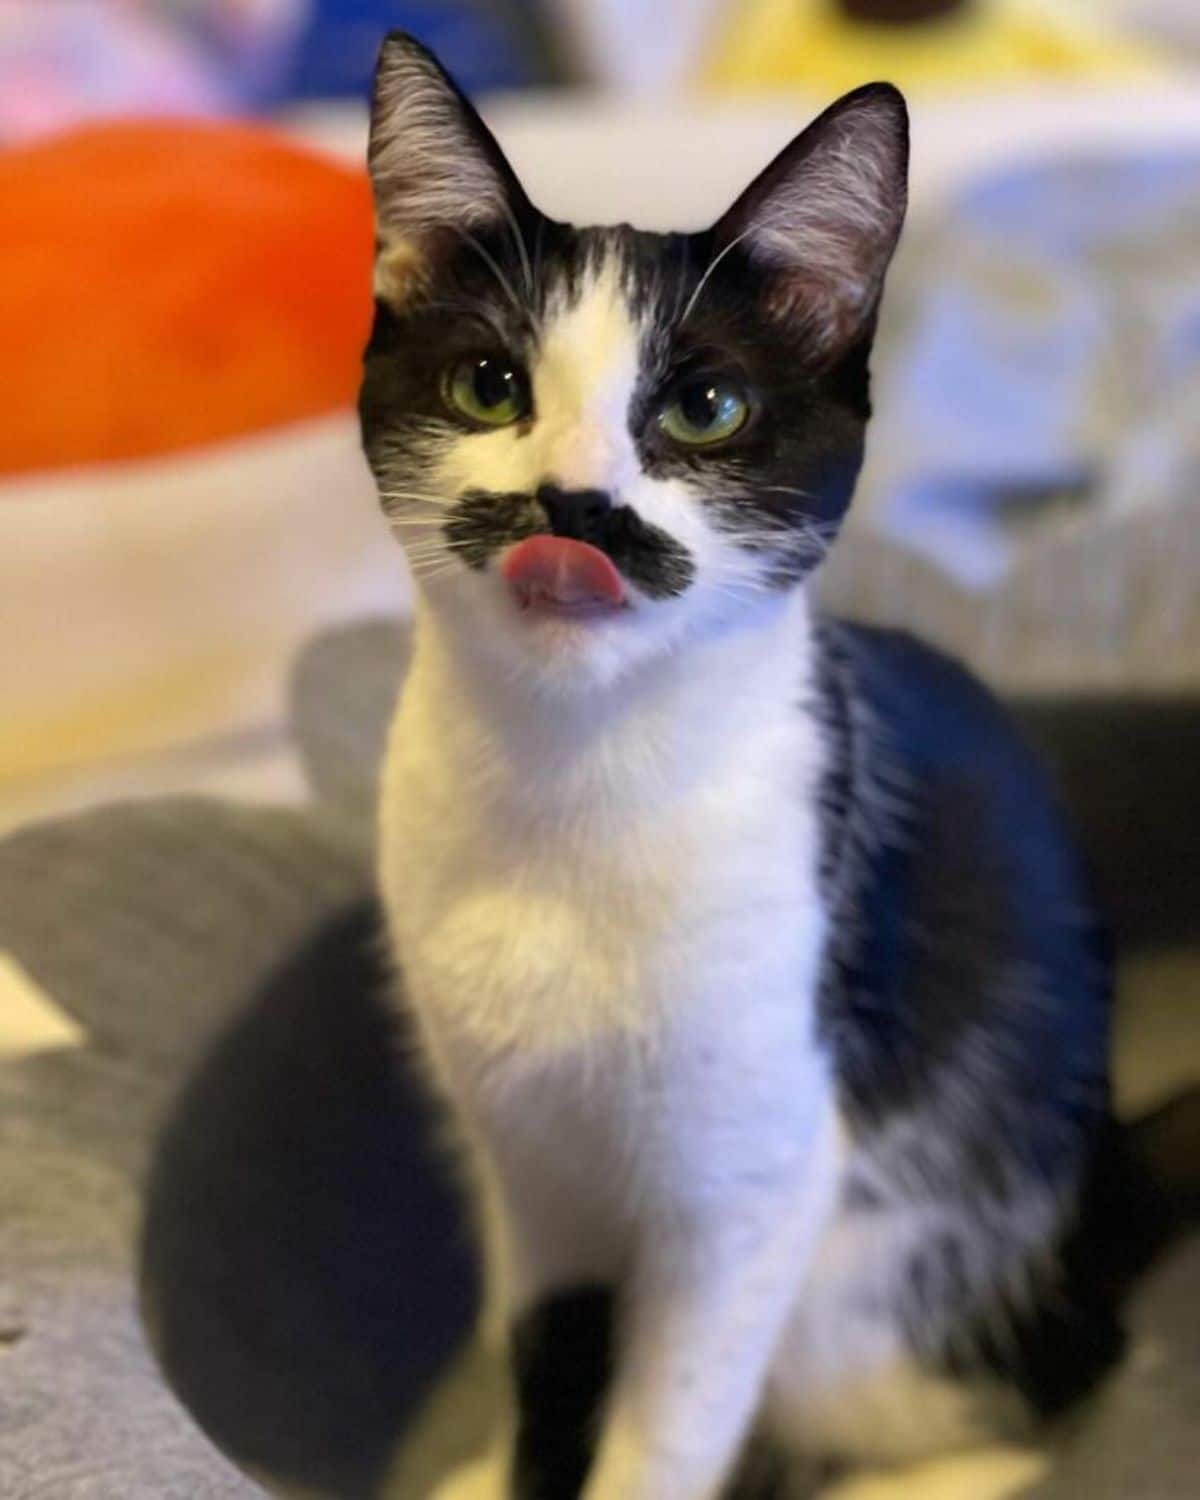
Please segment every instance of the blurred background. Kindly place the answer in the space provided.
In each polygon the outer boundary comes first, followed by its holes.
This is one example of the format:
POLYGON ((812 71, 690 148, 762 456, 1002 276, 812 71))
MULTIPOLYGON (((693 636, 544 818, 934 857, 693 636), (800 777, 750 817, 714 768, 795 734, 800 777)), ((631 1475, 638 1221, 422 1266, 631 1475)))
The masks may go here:
MULTIPOLYGON (((168 1399, 138 1334, 127 1284, 150 1142, 187 1066, 321 917, 369 887, 373 783, 383 725, 403 659, 408 587, 400 552, 379 521, 352 410, 369 313, 370 205, 362 167, 366 92, 381 33, 402 26, 432 45, 479 103, 540 207, 559 216, 687 229, 705 224, 833 96, 872 78, 891 78, 909 93, 914 127, 912 213, 885 301, 868 463, 846 535, 819 581, 827 602, 849 616, 903 625, 963 657, 1012 703, 1062 777, 1122 946, 1118 1097, 1133 1109, 1200 1077, 1200 13, 1198 0, 0 0, 0 1183, 16 1197, 0 1211, 0 1382, 0 1494, 138 1497, 256 1494, 241 1470, 288 1472, 317 1494, 373 1494, 406 1379, 369 1331, 385 1324, 368 1298, 313 1322, 346 1332, 316 1358, 290 1335, 343 1282, 363 1286, 364 1261, 308 1278, 228 1256, 187 1219, 189 1202, 227 1225, 237 1215, 193 1184, 167 1212, 151 1261, 151 1320, 175 1385, 242 1469, 223 1464, 168 1399), (168 1245, 202 1257, 195 1284, 221 1288, 221 1317, 201 1298, 172 1328, 168 1245), (252 1284, 242 1323, 220 1320, 252 1284)), ((1188 1496, 1162 1475, 1199 1473, 1200 1340, 1194 1267, 1164 1319, 1192 1329, 1190 1354, 1143 1377, 1064 1495, 1188 1496), (1153 1453, 1163 1483, 1127 1490, 1118 1483, 1153 1453)), ((384 1190, 328 1161, 315 1216, 289 1201, 248 1246, 298 1244, 315 1218, 402 1257, 364 1207, 384 1190)), ((249 1096, 291 1099, 281 1029, 239 1073, 249 1096)), ((359 1084, 380 1047, 309 1029, 359 1084)), ((294 1145, 245 1186, 255 1204, 295 1158, 294 1145)), ((223 1124, 184 1137, 251 1151, 223 1124)), ((394 1262, 377 1259, 378 1287, 395 1288, 394 1262)))
POLYGON ((324 622, 402 602, 401 564, 372 511, 349 413, 367 315, 368 204, 361 173, 366 89, 381 32, 399 24, 433 45, 479 102, 547 211, 684 228, 711 217, 786 138, 838 92, 883 75, 909 91, 915 124, 913 212, 878 356, 880 417, 849 546, 825 583, 838 607, 911 624, 970 658, 994 682, 1017 691, 1191 691, 1199 672, 1196 407, 1200 353, 1200 7, 1187 0, 395 0, 0 0, 0 330, 8 396, 0 421, 0 682, 8 723, 0 748, 0 826, 109 792, 199 783, 295 791, 282 724, 283 685, 296 646, 324 622))

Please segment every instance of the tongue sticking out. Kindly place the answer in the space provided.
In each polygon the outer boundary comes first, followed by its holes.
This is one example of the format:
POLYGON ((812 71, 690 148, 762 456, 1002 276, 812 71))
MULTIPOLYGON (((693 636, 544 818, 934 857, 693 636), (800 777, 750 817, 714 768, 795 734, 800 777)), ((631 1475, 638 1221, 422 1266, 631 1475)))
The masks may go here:
POLYGON ((610 559, 596 547, 579 541, 546 535, 537 535, 520 542, 507 552, 501 563, 501 573, 523 607, 568 613, 602 612, 620 607, 625 601, 625 591, 619 574, 610 559))

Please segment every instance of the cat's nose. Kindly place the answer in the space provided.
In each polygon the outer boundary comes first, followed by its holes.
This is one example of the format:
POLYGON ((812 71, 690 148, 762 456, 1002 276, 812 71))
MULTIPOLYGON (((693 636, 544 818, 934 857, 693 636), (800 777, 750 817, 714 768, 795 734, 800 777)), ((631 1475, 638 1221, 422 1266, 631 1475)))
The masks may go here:
POLYGON ((601 490, 567 490, 548 482, 538 488, 535 497, 545 512, 554 535, 577 540, 593 542, 603 537, 612 507, 611 495, 601 490))

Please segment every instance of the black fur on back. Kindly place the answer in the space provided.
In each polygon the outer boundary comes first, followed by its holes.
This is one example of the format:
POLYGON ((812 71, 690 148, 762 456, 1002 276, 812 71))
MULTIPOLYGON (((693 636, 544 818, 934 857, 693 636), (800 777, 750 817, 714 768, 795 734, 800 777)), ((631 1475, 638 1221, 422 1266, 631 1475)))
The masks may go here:
POLYGON ((948 1227, 926 1237, 899 1280, 900 1314, 914 1351, 933 1368, 961 1376, 1002 1375, 1015 1385, 1038 1415, 1054 1415, 1092 1387, 1122 1349, 1116 1301, 1081 1244, 1099 1225, 1089 1209, 1093 1187, 1113 1162, 1108 1073, 1111 960, 1107 938, 1092 906, 1086 877, 1046 776, 997 703, 956 664, 899 633, 828 624, 823 630, 818 702, 832 752, 825 787, 825 882, 832 920, 820 1019, 835 1058, 843 1106, 872 1169, 850 1180, 847 1206, 866 1216, 935 1204, 947 1210, 948 1227), (1024 1214, 1061 1203, 1056 1230, 1035 1255, 1021 1248, 1024 1214))

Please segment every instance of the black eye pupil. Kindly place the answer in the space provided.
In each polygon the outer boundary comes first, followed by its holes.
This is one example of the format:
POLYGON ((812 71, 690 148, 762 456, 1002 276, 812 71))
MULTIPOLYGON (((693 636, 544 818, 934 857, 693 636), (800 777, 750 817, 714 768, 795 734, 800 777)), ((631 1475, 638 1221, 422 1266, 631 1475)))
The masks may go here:
POLYGON ((496 359, 483 358, 476 364, 473 374, 473 389, 475 398, 482 408, 492 408, 500 406, 515 398, 517 383, 514 372, 496 359))
POLYGON ((688 424, 694 428, 702 431, 712 426, 720 415, 721 396, 719 390, 711 383, 698 381, 685 386, 679 395, 679 407, 688 424))

